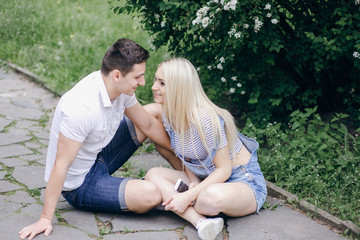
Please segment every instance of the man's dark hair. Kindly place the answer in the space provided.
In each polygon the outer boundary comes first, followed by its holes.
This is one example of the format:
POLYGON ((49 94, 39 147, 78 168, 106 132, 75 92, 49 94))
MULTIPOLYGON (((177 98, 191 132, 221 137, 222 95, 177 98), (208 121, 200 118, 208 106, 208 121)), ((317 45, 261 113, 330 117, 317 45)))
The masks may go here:
POLYGON ((116 69, 120 71, 125 77, 132 69, 135 64, 139 64, 147 61, 149 57, 149 52, 141 46, 129 39, 119 39, 114 43, 104 55, 101 67, 101 71, 104 75, 108 75, 112 70, 116 69))

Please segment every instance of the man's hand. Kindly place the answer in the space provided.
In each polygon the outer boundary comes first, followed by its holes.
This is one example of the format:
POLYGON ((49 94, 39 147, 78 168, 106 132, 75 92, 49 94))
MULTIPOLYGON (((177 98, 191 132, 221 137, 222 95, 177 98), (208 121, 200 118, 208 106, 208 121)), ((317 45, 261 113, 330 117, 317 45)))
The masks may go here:
POLYGON ((49 236, 53 229, 53 227, 51 222, 49 219, 42 217, 37 221, 37 222, 28 226, 24 228, 18 233, 20 238, 23 239, 27 238, 27 236, 29 240, 33 239, 37 234, 44 232, 45 237, 46 236, 49 236))

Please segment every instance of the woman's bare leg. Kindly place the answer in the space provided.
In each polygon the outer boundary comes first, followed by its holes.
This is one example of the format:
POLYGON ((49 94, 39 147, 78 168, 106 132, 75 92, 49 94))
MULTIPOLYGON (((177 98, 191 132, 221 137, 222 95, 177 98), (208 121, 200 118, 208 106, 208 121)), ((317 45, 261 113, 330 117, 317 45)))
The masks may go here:
POLYGON ((232 182, 230 183, 223 183, 213 184, 199 194, 196 203, 194 207, 197 212, 204 215, 211 216, 215 216, 221 212, 228 216, 237 217, 247 215, 255 212, 257 208, 257 203, 254 194, 252 190, 247 184, 239 182, 232 182))

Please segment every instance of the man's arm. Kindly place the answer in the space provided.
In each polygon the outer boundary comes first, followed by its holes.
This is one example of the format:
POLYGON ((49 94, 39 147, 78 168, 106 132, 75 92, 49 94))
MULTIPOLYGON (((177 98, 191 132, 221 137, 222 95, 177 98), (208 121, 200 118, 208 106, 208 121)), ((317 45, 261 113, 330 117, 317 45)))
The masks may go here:
POLYGON ((47 236, 51 233, 52 229, 52 219, 54 215, 55 209, 64 184, 65 178, 69 168, 73 162, 80 148, 81 144, 82 143, 71 140, 60 133, 58 139, 56 159, 51 171, 49 180, 46 187, 44 204, 42 213, 40 219, 35 223, 24 228, 19 232, 19 237, 24 240, 25 238, 32 239, 38 234, 45 231, 45 236, 47 236))
POLYGON ((162 123, 156 119, 153 115, 149 114, 140 103, 136 103, 132 108, 126 108, 125 114, 139 129, 155 143, 161 146, 166 149, 171 150, 171 146, 170 142, 169 137, 166 132, 162 123))

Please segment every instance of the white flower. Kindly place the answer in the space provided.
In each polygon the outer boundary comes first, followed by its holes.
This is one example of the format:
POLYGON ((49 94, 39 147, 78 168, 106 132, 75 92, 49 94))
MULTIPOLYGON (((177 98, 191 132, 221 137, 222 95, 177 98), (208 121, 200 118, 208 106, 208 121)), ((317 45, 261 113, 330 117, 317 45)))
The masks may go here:
POLYGON ((224 57, 221 57, 220 59, 220 63, 224 63, 225 61, 224 57))
POLYGON ((360 53, 356 51, 353 53, 353 57, 356 58, 360 58, 360 53))
POLYGON ((235 9, 236 11, 236 8, 237 0, 231 0, 231 1, 225 4, 224 6, 224 10, 230 10, 230 9, 234 11, 235 9))
POLYGON ((355 0, 355 5, 359 5, 360 4, 360 0, 355 0))
POLYGON ((161 27, 165 27, 165 22, 163 20, 161 23, 161 27))
POLYGON ((240 87, 238 88, 242 87, 242 84, 241 83, 237 83, 237 87, 240 87))
POLYGON ((217 8, 216 11, 217 14, 220 10, 221 12, 221 8, 217 8))
POLYGON ((206 16, 209 9, 209 7, 207 6, 205 6, 203 7, 197 11, 196 15, 199 17, 204 17, 206 16))
POLYGON ((248 29, 249 28, 249 24, 246 24, 246 22, 243 26, 244 29, 248 29))
POLYGON ((214 3, 219 3, 219 0, 213 0, 214 3))
POLYGON ((211 21, 209 17, 204 17, 206 18, 203 18, 201 22, 204 29, 205 28, 206 28, 211 21))
POLYGON ((238 33, 234 33, 236 34, 234 35, 236 39, 241 38, 241 32, 236 32, 238 33))
POLYGON ((221 81, 225 83, 226 81, 227 80, 223 77, 221 77, 221 81))
POLYGON ((232 93, 236 92, 235 91, 235 88, 230 88, 229 92, 232 93))
POLYGON ((244 95, 245 93, 245 91, 241 91, 241 95, 244 95))
POLYGON ((223 70, 223 67, 221 63, 220 62, 217 66, 218 69, 223 70))
POLYGON ((264 23, 260 21, 258 17, 255 17, 254 20, 255 25, 254 26, 254 31, 257 33, 259 31, 263 24, 264 23))
POLYGON ((235 26, 233 26, 228 33, 228 34, 231 38, 236 32, 236 29, 233 27, 235 26))
POLYGON ((206 67, 210 70, 213 68, 211 67, 213 66, 209 65, 206 67))
POLYGON ((198 17, 192 21, 192 24, 195 25, 199 24, 201 22, 201 18, 199 17, 198 17))
POLYGON ((272 19, 271 22, 273 24, 277 24, 279 21, 276 19, 272 19))
POLYGON ((62 40, 61 42, 60 40, 58 43, 59 46, 62 46, 63 44, 62 40))
POLYGON ((268 3, 267 3, 264 9, 266 10, 270 10, 271 9, 271 5, 268 3))
POLYGON ((221 0, 220 3, 222 5, 224 5, 224 0, 221 0))
POLYGON ((160 15, 158 14, 154 14, 155 19, 158 21, 159 21, 160 15))
POLYGON ((237 81, 237 76, 234 76, 230 78, 234 81, 237 81))
POLYGON ((272 14, 271 13, 267 13, 266 17, 271 18, 272 14))

